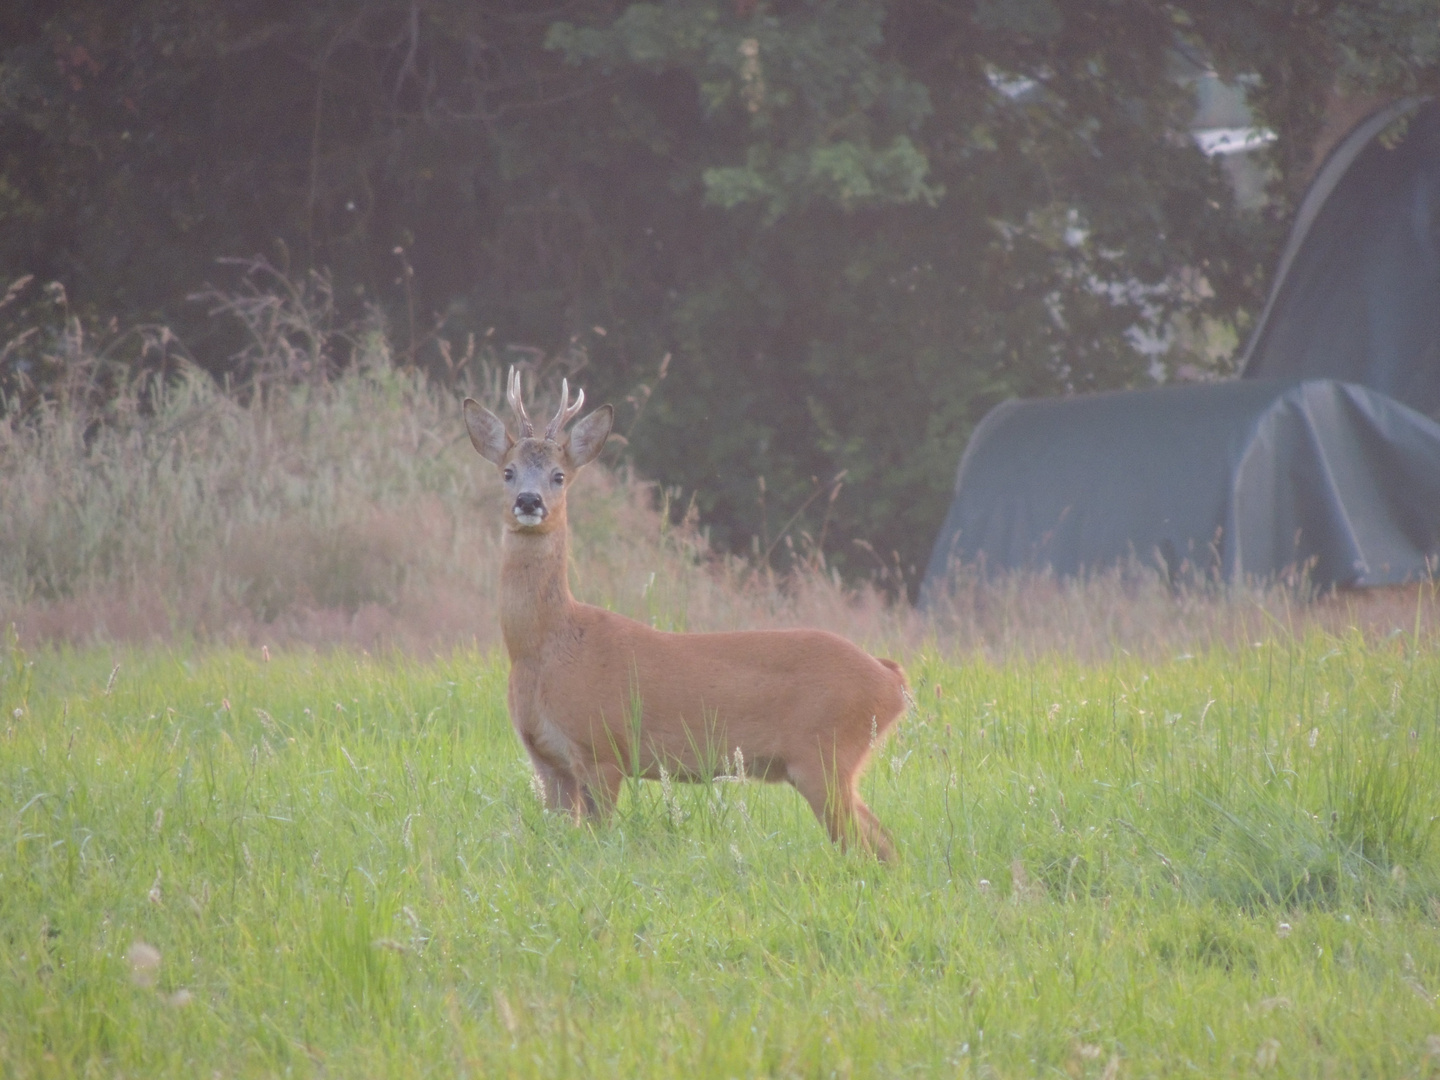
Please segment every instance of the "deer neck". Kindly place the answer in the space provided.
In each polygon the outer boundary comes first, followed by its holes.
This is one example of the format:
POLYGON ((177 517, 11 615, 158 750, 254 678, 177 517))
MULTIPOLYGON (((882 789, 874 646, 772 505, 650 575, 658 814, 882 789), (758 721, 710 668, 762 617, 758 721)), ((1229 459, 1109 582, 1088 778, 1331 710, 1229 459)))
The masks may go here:
POLYGON ((539 650, 550 636, 562 631, 570 619, 574 603, 568 585, 568 532, 562 512, 558 521, 552 521, 553 527, 543 532, 506 530, 502 540, 501 598, 501 629, 512 661, 539 650))

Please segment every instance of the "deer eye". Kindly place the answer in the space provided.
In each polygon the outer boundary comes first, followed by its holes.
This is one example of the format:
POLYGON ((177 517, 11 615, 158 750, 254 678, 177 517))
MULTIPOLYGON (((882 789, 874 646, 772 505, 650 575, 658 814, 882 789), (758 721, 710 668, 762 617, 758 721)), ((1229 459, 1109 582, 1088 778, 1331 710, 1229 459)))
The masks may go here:
POLYGON ((557 487, 563 485, 565 478, 565 473, 558 471, 552 475, 552 484, 557 487))
POLYGON ((503 479, 507 482, 514 481, 516 473, 514 467, 506 467, 503 472, 503 479))

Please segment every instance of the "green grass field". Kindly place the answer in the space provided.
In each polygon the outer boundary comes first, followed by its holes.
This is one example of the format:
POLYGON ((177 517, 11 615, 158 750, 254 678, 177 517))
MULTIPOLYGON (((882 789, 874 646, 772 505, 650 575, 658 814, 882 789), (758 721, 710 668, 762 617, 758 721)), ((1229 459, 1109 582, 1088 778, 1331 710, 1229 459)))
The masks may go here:
POLYGON ((904 657, 919 704, 871 766, 863 791, 903 852, 891 868, 834 850, 797 794, 784 785, 634 786, 611 825, 579 829, 540 808, 504 709, 504 657, 462 652, 436 662, 355 654, 151 651, 10 652, 0 684, 0 1075, 29 1076, 1216 1076, 1428 1076, 1440 1071, 1440 651, 1408 634, 1381 640, 1274 632, 1262 643, 1157 662, 957 664, 926 653, 904 657))

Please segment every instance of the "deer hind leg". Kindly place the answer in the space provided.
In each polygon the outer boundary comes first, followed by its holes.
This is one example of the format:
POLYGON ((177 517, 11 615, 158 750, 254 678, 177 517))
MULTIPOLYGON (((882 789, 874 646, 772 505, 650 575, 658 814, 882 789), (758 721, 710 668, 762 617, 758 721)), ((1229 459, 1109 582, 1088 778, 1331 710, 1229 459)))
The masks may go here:
POLYGON ((603 820, 608 819, 617 804, 619 795, 625 776, 624 772, 617 763, 591 760, 577 767, 578 786, 585 805, 586 816, 603 820))
POLYGON ((895 858, 894 844, 888 833, 868 806, 856 792, 853 796, 853 807, 855 816, 866 847, 882 862, 892 862, 895 858))
POLYGON ((894 856, 894 847, 887 833, 857 791, 855 769, 847 773, 839 769, 811 768, 790 771, 788 778, 806 800, 833 840, 846 851, 852 843, 883 861, 891 861, 894 856))
POLYGON ((581 784, 570 769, 547 758, 531 738, 526 736, 522 738, 530 757, 535 774, 538 779, 544 805, 548 809, 564 812, 577 822, 593 811, 586 798, 586 794, 581 784))

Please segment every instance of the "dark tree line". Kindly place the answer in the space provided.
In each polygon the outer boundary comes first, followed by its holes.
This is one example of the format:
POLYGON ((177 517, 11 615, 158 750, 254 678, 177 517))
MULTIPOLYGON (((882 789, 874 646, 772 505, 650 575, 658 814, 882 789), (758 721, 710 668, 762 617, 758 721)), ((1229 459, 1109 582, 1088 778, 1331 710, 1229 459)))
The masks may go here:
MULTIPOLYGON (((1240 336, 1259 303, 1330 96, 1412 92, 1435 87, 1440 26, 1433 0, 1073 0, 674 0, 649 4, 467 0, 59 0, 0 12, 0 273, 59 282, 83 321, 164 322, 217 375, 236 361, 226 329, 186 296, 234 281, 218 256, 262 256, 294 277, 323 268, 344 311, 381 310, 406 361, 440 367, 438 343, 477 334, 590 360, 583 378, 593 398, 645 402, 619 421, 639 469, 694 498, 719 539, 741 547, 808 505, 795 524, 851 566, 864 565, 860 539, 908 564, 922 561, 945 506, 956 460, 975 422, 999 399, 1146 383, 1154 362, 1130 344, 1137 328, 1200 327, 1240 336), (1176 59, 1187 55, 1244 84, 1258 120, 1275 132, 1268 203, 1240 208, 1219 164, 1187 137, 1196 99, 1176 59)), ((35 338, 6 356, 10 386, 35 338)), ((1193 359, 1181 345, 1159 362, 1167 371, 1193 359)))

